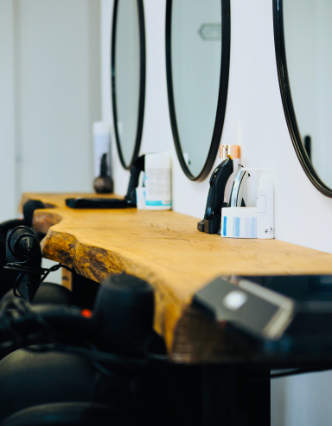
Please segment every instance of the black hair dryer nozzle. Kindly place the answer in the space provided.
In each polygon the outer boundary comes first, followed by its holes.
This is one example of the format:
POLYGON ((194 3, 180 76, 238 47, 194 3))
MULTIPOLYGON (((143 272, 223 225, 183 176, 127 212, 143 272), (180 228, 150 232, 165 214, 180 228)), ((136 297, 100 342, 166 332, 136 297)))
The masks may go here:
POLYGON ((197 228, 199 231, 211 234, 215 234, 219 233, 221 225, 221 211, 222 207, 226 207, 227 205, 224 201, 226 183, 233 172, 233 162, 230 158, 226 158, 214 170, 210 178, 210 186, 207 201, 204 218, 197 224, 197 228))

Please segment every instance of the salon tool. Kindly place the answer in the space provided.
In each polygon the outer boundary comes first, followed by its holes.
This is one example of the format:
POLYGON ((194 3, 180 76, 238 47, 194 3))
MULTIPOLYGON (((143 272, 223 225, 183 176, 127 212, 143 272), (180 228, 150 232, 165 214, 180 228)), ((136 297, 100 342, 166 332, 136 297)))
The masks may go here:
POLYGON ((204 217, 197 225, 197 229, 202 232, 205 232, 211 234, 215 234, 220 231, 221 217, 221 209, 227 205, 224 201, 224 197, 226 184, 233 171, 233 164, 232 159, 228 157, 223 160, 214 170, 210 178, 210 186, 207 201, 204 217))
POLYGON ((67 206, 73 208, 105 209, 110 209, 125 208, 136 207, 136 188, 138 184, 139 176, 142 171, 144 171, 145 165, 145 154, 136 159, 130 168, 130 177, 127 192, 124 198, 120 199, 112 198, 67 198, 65 201, 67 206))
POLYGON ((40 284, 41 276, 41 251, 39 239, 37 233, 30 228, 22 225, 14 228, 7 233, 6 238, 5 259, 2 267, 8 272, 6 281, 1 289, 3 295, 8 289, 12 288, 25 299, 31 301, 40 284))
POLYGON ((250 173, 248 169, 244 168, 240 168, 236 174, 234 178, 233 185, 231 191, 229 202, 229 206, 232 207, 238 207, 243 206, 244 202, 243 201, 246 187, 246 183, 249 176, 250 178, 250 173))
POLYGON ((332 314, 332 275, 298 275, 292 276, 222 276, 215 279, 194 295, 193 304, 214 320, 220 323, 230 336, 234 336, 237 342, 246 345, 250 342, 251 346, 268 355, 280 355, 294 353, 306 353, 319 358, 322 350, 332 351, 332 330, 331 326, 332 314))
POLYGON ((114 274, 106 279, 98 292, 93 311, 72 306, 56 305, 31 305, 24 300, 14 297, 9 298, 0 303, 0 354, 3 342, 13 339, 13 329, 16 337, 20 335, 25 336, 25 343, 31 343, 50 339, 51 341, 66 342, 69 336, 72 346, 76 342, 83 346, 85 341, 93 340, 99 347, 119 355, 112 357, 125 365, 126 359, 121 360, 120 355, 144 355, 148 344, 154 334, 153 327, 154 305, 154 293, 152 287, 146 282, 134 276, 125 274, 114 274))
POLYGON ((12 289, 20 291, 19 286, 25 287, 27 279, 32 279, 31 290, 23 291, 28 298, 31 298, 37 288, 40 276, 38 273, 30 275, 24 272, 25 267, 40 269, 41 259, 40 249, 36 246, 45 234, 38 232, 34 232, 31 228, 33 220, 33 215, 35 210, 52 206, 45 204, 39 200, 29 200, 23 204, 23 219, 12 219, 0 223, 0 298, 8 291, 12 289), (25 237, 21 239, 18 246, 19 254, 16 248, 12 254, 9 248, 9 241, 12 248, 17 245, 13 243, 20 235, 22 238, 22 231, 25 237), (13 263, 17 264, 18 261, 22 267, 21 271, 8 269, 8 263, 13 263), (25 258, 21 259, 16 256, 18 254, 22 255, 25 252, 25 258), (31 253, 33 259, 28 257, 31 253), (26 246, 24 250, 24 243, 26 246), (23 281, 20 280, 24 277, 23 281))
POLYGON ((224 198, 225 203, 229 204, 230 196, 234 179, 239 169, 243 167, 241 160, 241 149, 240 145, 229 145, 221 144, 219 151, 219 156, 221 160, 222 160, 230 156, 233 162, 233 171, 228 180, 226 184, 224 198))

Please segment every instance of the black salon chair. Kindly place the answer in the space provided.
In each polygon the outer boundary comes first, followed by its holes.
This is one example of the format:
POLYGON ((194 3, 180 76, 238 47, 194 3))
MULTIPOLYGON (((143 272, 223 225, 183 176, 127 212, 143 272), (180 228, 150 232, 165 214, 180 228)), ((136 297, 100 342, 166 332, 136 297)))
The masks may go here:
MULTIPOLYGON (((134 369, 128 365, 127 357, 132 356, 136 359, 142 359, 147 344, 154 335, 152 327, 153 315, 153 291, 147 283, 135 277, 123 274, 113 276, 106 280, 98 293, 93 314, 93 340, 99 343, 104 351, 124 356, 122 363, 111 363, 107 368, 94 360, 73 353, 49 351, 40 352, 38 347, 17 350, 10 353, 0 361, 0 425, 62 425, 109 424, 134 426, 143 424, 141 421, 144 416, 142 408, 142 377, 145 377, 146 371, 140 367, 134 369), (94 422, 90 422, 93 415, 101 415, 94 422)), ((86 337, 86 326, 81 329, 86 337)), ((73 336, 77 333, 73 329, 73 336)))
POLYGON ((43 282, 38 289, 32 300, 32 304, 50 304, 68 305, 72 305, 74 301, 72 292, 65 287, 58 284, 53 283, 49 282, 43 282))
POLYGON ((95 382, 97 378, 95 370, 89 362, 78 355, 53 352, 34 352, 22 349, 14 351, 1 360, 0 365, 0 421, 16 412, 32 406, 51 403, 60 401, 76 401, 87 402, 93 400, 95 382))
MULTIPOLYGON (((33 214, 36 209, 44 208, 44 204, 38 200, 30 200, 23 205, 24 219, 13 219, 0 223, 0 297, 7 297, 12 295, 17 284, 22 277, 22 273, 18 270, 7 270, 8 264, 18 267, 21 265, 22 269, 27 268, 38 270, 41 266, 41 251, 39 242, 44 235, 36 232, 32 229, 33 214), (20 244, 24 239, 28 240, 27 246, 20 244)), ((31 291, 27 291, 27 298, 34 303, 47 303, 68 305, 73 303, 71 292, 67 289, 52 283, 44 283, 39 287, 41 274, 37 272, 36 274, 31 274, 31 278, 29 284, 31 291)))
MULTIPOLYGON (((34 305, 39 304, 66 305, 70 305, 74 304, 74 300, 72 292, 65 287, 61 285, 55 283, 49 282, 43 282, 38 289, 35 294, 30 303, 34 305)), ((14 296, 13 290, 11 289, 2 297, 1 301, 14 296)))
POLYGON ((128 414, 113 412, 106 406, 101 404, 82 402, 61 402, 56 403, 40 405, 21 410, 5 419, 0 426, 75 426, 79 425, 86 426, 96 425, 101 426, 117 425, 126 426, 131 426, 135 424, 128 414))
POLYGON ((48 352, 40 353, 27 350, 18 350, 11 353, 0 362, 0 426, 43 425, 113 425, 132 426, 139 425, 140 416, 133 406, 132 383, 131 378, 115 371, 106 376, 101 374, 85 359, 77 355, 54 352, 48 352))

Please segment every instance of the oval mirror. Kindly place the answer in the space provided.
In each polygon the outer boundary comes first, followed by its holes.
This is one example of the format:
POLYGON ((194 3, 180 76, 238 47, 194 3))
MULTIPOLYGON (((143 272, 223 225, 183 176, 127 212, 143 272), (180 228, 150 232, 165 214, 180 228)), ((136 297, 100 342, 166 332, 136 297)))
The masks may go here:
POLYGON ((143 127, 144 111, 145 85, 145 33, 143 5, 141 0, 122 1, 114 0, 112 24, 111 47, 111 78, 113 113, 113 117, 116 142, 120 160, 124 168, 129 169, 131 164, 137 157, 139 151, 143 127))
POLYGON ((208 175, 214 163, 220 142, 224 119, 227 95, 229 64, 230 40, 230 5, 229 0, 183 0, 179 1, 167 0, 166 11, 166 63, 169 109, 172 131, 178 158, 185 174, 192 180, 202 180, 208 175))
POLYGON ((330 113, 332 106, 332 49, 330 49, 332 12, 332 2, 328 0, 305 1, 301 0, 273 0, 275 46, 279 81, 285 116, 292 141, 298 157, 307 175, 313 184, 325 195, 332 197, 332 169, 330 163, 330 153, 332 156, 332 146, 329 142, 329 136, 332 130, 332 121, 330 117, 330 113))

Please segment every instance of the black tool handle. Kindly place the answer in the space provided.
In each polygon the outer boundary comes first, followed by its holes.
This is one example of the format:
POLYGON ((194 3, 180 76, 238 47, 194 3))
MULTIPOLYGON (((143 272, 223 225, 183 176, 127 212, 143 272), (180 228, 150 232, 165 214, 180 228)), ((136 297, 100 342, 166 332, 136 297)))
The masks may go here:
POLYGON ((146 156, 142 155, 135 160, 130 169, 130 177, 127 191, 126 195, 123 199, 109 198, 67 198, 65 201, 66 205, 71 208, 84 209, 118 209, 132 207, 137 207, 136 196, 136 189, 138 185, 139 177, 141 171, 144 171, 145 161, 145 157, 146 156))
POLYGON ((65 201, 66 205, 71 208, 82 209, 109 209, 126 208, 128 207, 128 203, 126 199, 108 198, 67 198, 65 201))
POLYGON ((210 178, 210 186, 207 201, 205 212, 203 220, 198 223, 197 227, 201 232, 212 233, 219 233, 221 222, 221 209, 225 206, 224 201, 225 188, 228 180, 233 171, 233 162, 229 157, 220 163, 213 172, 210 178))
POLYGON ((139 178, 141 171, 144 171, 145 167, 145 156, 143 155, 137 158, 137 159, 132 165, 130 169, 130 177, 126 196, 125 197, 129 205, 129 207, 136 207, 137 205, 136 192, 137 185, 138 187, 139 178))

